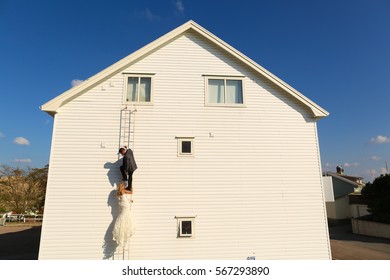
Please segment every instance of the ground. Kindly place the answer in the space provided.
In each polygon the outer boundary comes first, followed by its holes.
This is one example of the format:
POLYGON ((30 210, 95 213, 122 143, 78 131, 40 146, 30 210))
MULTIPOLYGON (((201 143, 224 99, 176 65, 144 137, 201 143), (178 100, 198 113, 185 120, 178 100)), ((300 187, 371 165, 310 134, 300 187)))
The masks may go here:
POLYGON ((14 223, 6 223, 6 226, 0 226, 0 260, 34 260, 38 259, 39 243, 40 243, 41 227, 40 223, 34 223, 28 224, 20 223, 22 224, 14 223))
MULTIPOLYGON (((390 240, 388 239, 370 237, 352 234, 351 223, 341 224, 343 225, 332 226, 329 231, 331 240, 332 258, 336 260, 390 260, 390 240)), ((41 225, 36 223, 26 224, 7 223, 4 227, 0 226, 0 260, 36 260, 38 256, 41 229, 41 225)))
POLYGON ((331 244, 332 258, 338 260, 390 260, 390 239, 380 238, 358 235, 352 233, 352 227, 350 222, 348 222, 340 225, 329 227, 330 240, 331 244))

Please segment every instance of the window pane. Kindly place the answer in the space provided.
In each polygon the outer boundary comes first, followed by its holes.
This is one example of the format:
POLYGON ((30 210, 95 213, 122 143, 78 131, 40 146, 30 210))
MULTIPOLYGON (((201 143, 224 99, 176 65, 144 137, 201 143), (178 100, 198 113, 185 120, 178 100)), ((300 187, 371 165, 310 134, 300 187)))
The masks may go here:
POLYGON ((208 98, 209 98, 208 102, 211 103, 224 103, 224 80, 220 79, 209 79, 208 82, 208 98))
POLYGON ((184 221, 180 222, 182 223, 181 232, 182 230, 181 234, 192 234, 192 222, 190 221, 184 221))
POLYGON ((191 154, 191 141, 182 141, 182 144, 181 147, 182 145, 181 149, 182 147, 181 152, 184 154, 191 154))
POLYGON ((150 102, 151 96, 151 78, 147 78, 143 77, 140 81, 140 90, 139 95, 140 93, 139 102, 150 102))
POLYGON ((227 80, 226 83, 226 103, 242 104, 243 103, 242 90, 242 81, 240 80, 227 80))
POLYGON ((134 102, 137 101, 137 94, 138 78, 136 77, 129 77, 128 80, 127 90, 126 101, 130 101, 134 102))

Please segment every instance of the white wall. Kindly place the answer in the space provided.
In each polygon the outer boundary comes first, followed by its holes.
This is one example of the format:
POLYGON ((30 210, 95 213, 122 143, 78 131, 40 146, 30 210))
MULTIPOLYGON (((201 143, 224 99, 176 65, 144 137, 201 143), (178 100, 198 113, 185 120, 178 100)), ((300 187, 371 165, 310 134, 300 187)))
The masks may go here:
POLYGON ((327 218, 332 219, 337 219, 337 215, 335 201, 329 201, 331 202, 326 202, 326 208, 327 218))
POLYGON ((327 216, 328 218, 333 219, 346 219, 351 217, 351 213, 350 208, 348 196, 343 196, 345 197, 340 197, 335 200, 336 201, 330 202, 326 202, 327 216))
POLYGON ((351 205, 350 206, 350 210, 352 219, 353 218, 357 218, 363 216, 365 216, 370 214, 367 209, 368 208, 367 205, 353 204, 351 205))
MULTIPOLYGON (((154 106, 137 106, 134 153, 139 168, 134 175, 134 203, 132 208, 137 230, 130 244, 130 259, 245 259, 253 254, 258 259, 329 259, 330 253, 319 158, 316 125, 308 111, 278 89, 194 34, 186 34, 127 68, 122 72, 141 73, 154 73, 154 106), (217 75, 245 75, 246 108, 204 107, 204 74, 217 75), (176 215, 196 215, 196 237, 189 240, 177 239, 176 215), (191 158, 178 158, 176 136, 195 136, 195 156, 191 158)), ((122 106, 123 74, 119 73, 64 106, 55 117, 49 179, 39 259, 61 258, 98 259, 110 257, 113 249, 111 230, 117 211, 114 190, 120 178, 117 159, 119 132, 119 113, 122 106)))
POLYGON ((328 202, 333 202, 335 201, 334 197, 333 188, 333 184, 332 177, 330 176, 324 176, 322 177, 324 190, 325 201, 328 202))

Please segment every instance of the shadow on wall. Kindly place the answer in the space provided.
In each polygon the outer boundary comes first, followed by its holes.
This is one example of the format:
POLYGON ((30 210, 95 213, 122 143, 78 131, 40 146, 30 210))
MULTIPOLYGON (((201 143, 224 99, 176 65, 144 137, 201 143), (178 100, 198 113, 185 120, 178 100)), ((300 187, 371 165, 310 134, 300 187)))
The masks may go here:
POLYGON ((107 172, 107 176, 110 183, 112 187, 116 187, 117 182, 120 182, 121 177, 120 168, 121 164, 122 166, 122 159, 119 159, 115 162, 108 162, 104 164, 104 168, 108 170, 107 172))
POLYGON ((112 221, 111 222, 108 228, 104 237, 104 243, 102 247, 103 249, 103 259, 110 259, 114 257, 114 254, 117 248, 117 244, 113 239, 113 230, 116 218, 117 218, 118 214, 118 206, 116 194, 116 190, 112 190, 114 191, 111 191, 108 198, 107 203, 111 208, 112 221))
POLYGON ((111 207, 112 220, 105 234, 102 249, 103 247, 103 259, 112 259, 117 248, 117 243, 113 239, 113 230, 116 218, 117 218, 119 209, 118 205, 118 201, 116 195, 116 189, 118 184, 121 180, 120 168, 122 160, 120 159, 113 163, 109 162, 104 164, 104 168, 108 170, 107 175, 109 183, 110 181, 111 186, 115 188, 115 189, 111 191, 108 197, 107 201, 107 205, 111 207))

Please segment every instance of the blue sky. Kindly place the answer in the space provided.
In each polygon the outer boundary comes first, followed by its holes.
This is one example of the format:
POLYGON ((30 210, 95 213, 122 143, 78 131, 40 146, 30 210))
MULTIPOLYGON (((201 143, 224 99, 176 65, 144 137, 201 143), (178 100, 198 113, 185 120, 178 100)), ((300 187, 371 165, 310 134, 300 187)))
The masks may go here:
POLYGON ((362 176, 368 181, 386 171, 386 163, 390 164, 390 0, 301 0, 291 1, 287 0, 217 1, 189 0, 133 1, 129 0, 89 1, 63 0, 0 0, 0 165, 42 167, 49 162, 50 149, 53 120, 48 114, 40 111, 39 106, 70 88, 74 82, 86 79, 187 21, 192 19, 264 67, 330 112, 330 116, 318 122, 318 129, 323 171, 334 171, 337 164, 343 166, 347 174, 362 176))

